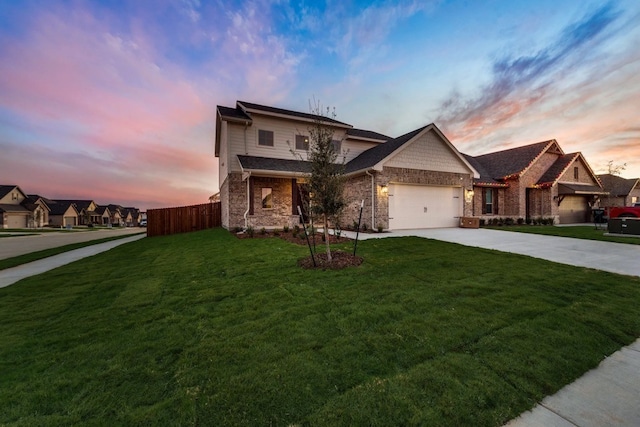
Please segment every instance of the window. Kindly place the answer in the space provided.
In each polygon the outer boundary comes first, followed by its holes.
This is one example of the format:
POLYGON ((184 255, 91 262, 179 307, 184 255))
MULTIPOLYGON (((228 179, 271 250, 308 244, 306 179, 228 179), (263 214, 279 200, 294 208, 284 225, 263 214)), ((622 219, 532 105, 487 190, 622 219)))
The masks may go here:
POLYGON ((296 135, 295 138, 295 149, 297 150, 301 150, 308 151, 309 149, 309 140, 308 136, 302 135, 296 135))
POLYGON ((274 131, 260 130, 258 132, 258 145, 263 146, 273 147, 274 145, 274 131))
POLYGON ((494 212, 494 196, 493 189, 489 188, 485 188, 484 190, 483 188, 483 214, 493 214, 498 212, 494 212))
POLYGON ((574 179, 578 180, 579 178, 579 169, 578 167, 574 167, 574 179))
POLYGON ((270 209, 273 208, 272 189, 273 188, 262 188, 262 208, 266 209, 270 209))
POLYGON ((632 196, 631 199, 631 203, 634 204, 638 203, 639 202, 638 197, 634 196, 632 196))
POLYGON ((343 141, 337 140, 332 140, 332 147, 335 152, 339 154, 341 153, 341 142, 343 141))

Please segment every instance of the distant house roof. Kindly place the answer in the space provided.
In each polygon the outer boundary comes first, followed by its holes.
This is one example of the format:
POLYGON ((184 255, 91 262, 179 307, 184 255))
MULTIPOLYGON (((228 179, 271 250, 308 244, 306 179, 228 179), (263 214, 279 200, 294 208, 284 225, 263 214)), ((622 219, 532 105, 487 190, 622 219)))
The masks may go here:
POLYGON ((67 202, 75 204, 78 211, 86 210, 91 204, 94 201, 90 200, 69 200, 71 199, 66 200, 60 199, 56 199, 57 202, 67 202))
POLYGON ((48 200, 47 204, 50 209, 50 215, 64 215, 71 206, 78 214, 78 210, 73 202, 66 200, 48 200))
POLYGON ((598 176, 604 188, 608 189, 612 197, 623 197, 627 196, 635 189, 640 188, 640 179, 638 178, 627 179, 622 177, 611 174, 602 174, 598 176))
POLYGON ((96 208, 95 213, 97 213, 99 215, 104 215, 106 211, 107 215, 108 214, 110 213, 108 207, 106 206, 102 206, 98 205, 96 208))
POLYGON ((0 204, 0 212, 15 213, 28 213, 29 211, 25 206, 18 204, 0 204))
POLYGON ((8 194, 18 186, 16 185, 0 185, 0 198, 2 198, 8 194))
POLYGON ((520 175, 526 171, 543 153, 552 148, 561 154, 564 154, 554 139, 524 146, 473 157, 483 168, 490 177, 497 180, 503 180, 513 176, 520 175))
POLYGON ((474 179, 474 185, 480 186, 491 187, 506 187, 510 186, 506 183, 498 181, 492 177, 482 164, 474 157, 469 155, 463 154, 466 159, 476 170, 480 175, 480 177, 474 179))

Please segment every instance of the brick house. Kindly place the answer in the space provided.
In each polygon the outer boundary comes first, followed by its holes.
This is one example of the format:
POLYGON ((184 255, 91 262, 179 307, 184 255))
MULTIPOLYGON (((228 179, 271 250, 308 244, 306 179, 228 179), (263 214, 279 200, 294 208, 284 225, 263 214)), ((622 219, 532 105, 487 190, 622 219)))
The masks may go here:
POLYGON ((611 174, 597 175, 604 189, 609 192, 609 196, 604 196, 601 201, 601 205, 605 207, 624 206, 631 206, 635 203, 640 203, 640 178, 627 179, 611 174))
POLYGON ((553 218, 555 224, 578 223, 591 221, 591 208, 597 205, 600 197, 608 194, 581 153, 565 154, 555 139, 519 147, 473 157, 465 156, 470 163, 480 172, 480 177, 473 180, 474 191, 472 207, 472 215, 487 219, 496 217, 527 218, 553 218))
POLYGON ((215 154, 219 159, 220 198, 222 209, 222 223, 224 228, 249 227, 281 228, 286 225, 293 226, 301 221, 296 207, 303 204, 300 199, 307 197, 304 184, 311 166, 306 160, 309 129, 319 118, 334 131, 334 146, 344 157, 347 179, 345 195, 348 205, 341 220, 344 225, 356 219, 359 206, 364 201, 363 220, 370 228, 379 226, 386 229, 449 227, 458 225, 460 216, 471 215, 473 179, 481 176, 469 162, 448 140, 434 124, 427 125, 394 139, 372 131, 355 128, 351 125, 329 118, 240 101, 234 107, 217 106, 215 154))

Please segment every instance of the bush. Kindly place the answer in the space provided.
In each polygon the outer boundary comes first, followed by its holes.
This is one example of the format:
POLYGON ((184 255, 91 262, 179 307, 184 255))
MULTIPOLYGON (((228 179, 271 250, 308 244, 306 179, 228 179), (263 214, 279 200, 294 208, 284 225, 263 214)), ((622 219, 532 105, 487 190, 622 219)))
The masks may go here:
POLYGON ((532 219, 530 218, 526 218, 525 222, 527 225, 531 225, 532 223, 532 219))
POLYGON ((263 226, 260 230, 260 234, 263 235, 267 234, 266 233, 266 230, 263 226))
POLYGON ((296 235, 297 234, 300 232, 300 228, 299 225, 295 225, 293 229, 293 231, 296 235))
POLYGON ((366 231, 368 230, 368 226, 367 223, 363 223, 362 226, 362 231, 366 231))
POLYGON ((383 228, 384 229, 382 224, 378 224, 377 229, 378 233, 382 233, 383 232, 383 228))
POLYGON ((250 237, 253 237, 254 235, 254 228, 252 226, 248 226, 250 227, 247 227, 246 232, 250 237))
POLYGON ((520 217, 520 218, 517 219, 517 224, 519 225, 523 225, 524 221, 524 219, 520 217))
POLYGON ((510 226, 514 225, 514 219, 510 217, 509 217, 504 220, 505 224, 505 225, 510 226))
POLYGON ((283 228, 283 232, 286 233, 290 232, 289 231, 289 226, 287 225, 286 224, 283 228))
POLYGON ((479 221, 479 225, 482 227, 484 227, 486 224, 485 218, 484 220, 482 217, 479 221))
POLYGON ((280 230, 277 228, 276 227, 273 231, 273 235, 276 236, 280 236, 280 230))
POLYGON ((242 232, 243 228, 238 226, 237 226, 233 228, 233 231, 236 233, 238 233, 242 232))

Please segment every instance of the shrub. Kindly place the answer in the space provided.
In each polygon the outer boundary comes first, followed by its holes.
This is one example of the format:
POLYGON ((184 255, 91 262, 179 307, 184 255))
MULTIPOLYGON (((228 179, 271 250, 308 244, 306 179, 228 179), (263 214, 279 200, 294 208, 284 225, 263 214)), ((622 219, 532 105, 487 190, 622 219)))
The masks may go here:
POLYGON ((297 234, 300 232, 300 228, 299 225, 295 225, 293 229, 293 231, 296 235, 297 234))
POLYGON ((514 219, 510 217, 509 217, 504 220, 505 224, 505 225, 510 226, 514 225, 514 219))
POLYGON ((254 235, 254 228, 252 226, 248 226, 250 227, 247 227, 246 232, 250 237, 253 237, 254 235))
POLYGON ((366 231, 368 230, 368 226, 367 223, 363 223, 362 226, 362 231, 366 231))
POLYGON ((524 219, 520 217, 520 218, 517 219, 517 224, 519 225, 523 225, 524 221, 524 219))
POLYGON ((237 226, 233 228, 233 231, 236 233, 240 233, 243 229, 242 227, 237 226))
POLYGON ((273 231, 273 235, 276 236, 280 236, 280 230, 277 228, 276 227, 273 231))
POLYGON ((532 219, 530 218, 526 218, 525 222, 527 225, 531 225, 532 223, 532 219))
POLYGON ((289 226, 287 225, 286 224, 283 228, 283 232, 286 233, 290 232, 289 231, 289 226))
POLYGON ((267 234, 266 233, 266 230, 263 226, 260 230, 260 234, 263 235, 267 234))
POLYGON ((352 229, 355 231, 358 230, 358 222, 354 220, 352 225, 352 229))
POLYGON ((479 221, 479 225, 482 227, 484 227, 486 224, 485 218, 484 220, 482 217, 479 221))
POLYGON ((382 224, 378 224, 377 229, 378 233, 382 233, 383 232, 383 228, 384 229, 382 224))

